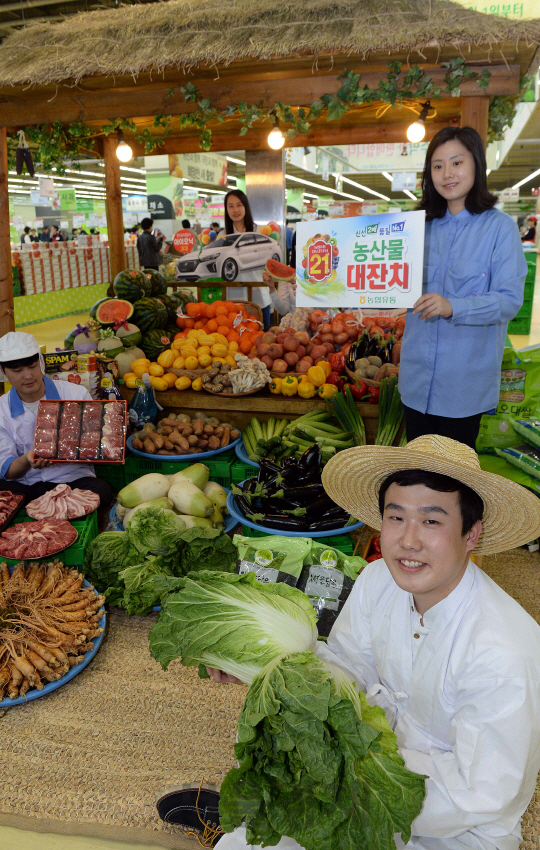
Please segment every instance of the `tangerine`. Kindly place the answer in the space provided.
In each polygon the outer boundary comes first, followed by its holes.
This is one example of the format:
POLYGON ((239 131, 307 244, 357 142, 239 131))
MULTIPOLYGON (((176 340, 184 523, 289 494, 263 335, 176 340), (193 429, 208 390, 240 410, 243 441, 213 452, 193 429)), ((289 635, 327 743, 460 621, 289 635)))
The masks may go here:
POLYGON ((236 306, 233 302, 227 301, 225 301, 223 306, 227 309, 227 312, 235 311, 236 310, 236 306))
POLYGON ((194 327, 195 330, 200 330, 206 327, 206 320, 199 320, 195 322, 194 327))
POLYGON ((237 319, 239 314, 238 311, 230 311, 228 314, 228 318, 234 323, 237 319))
POLYGON ((246 324, 247 329, 251 332, 258 331, 260 328, 259 323, 254 321, 247 321, 246 324))
POLYGON ((182 332, 179 332, 174 336, 174 340, 185 340, 186 338, 186 334, 182 332))
POLYGON ((209 304, 207 305, 206 314, 207 318, 212 319, 215 317, 216 313, 216 306, 214 302, 213 304, 209 304))
POLYGON ((200 308, 200 304, 196 303, 188 303, 185 308, 186 313, 190 318, 197 319, 200 317, 201 313, 200 308))
POLYGON ((236 332, 237 331, 233 329, 231 330, 230 330, 227 336, 229 342, 233 341, 238 343, 240 340, 240 335, 236 332))
POLYGON ((230 329, 227 325, 219 325, 216 332, 226 337, 230 329))
MULTIPOLYGON (((218 322, 213 318, 210 318, 207 323, 206 328, 206 330, 210 333, 217 331, 218 326, 218 322)), ((214 305, 209 305, 212 306, 214 305)))
POLYGON ((252 342, 251 338, 250 338, 245 335, 243 335, 241 339, 239 344, 239 348, 242 353, 248 355, 251 350, 252 346, 252 342))
POLYGON ((227 315, 228 311, 224 305, 219 305, 221 306, 216 307, 216 319, 218 316, 227 315))

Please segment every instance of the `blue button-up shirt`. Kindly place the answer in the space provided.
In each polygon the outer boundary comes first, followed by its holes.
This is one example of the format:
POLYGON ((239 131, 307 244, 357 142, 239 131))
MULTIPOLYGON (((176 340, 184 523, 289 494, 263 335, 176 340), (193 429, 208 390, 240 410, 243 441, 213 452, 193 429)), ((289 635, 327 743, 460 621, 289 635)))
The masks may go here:
POLYGON ((517 226, 511 217, 493 208, 477 216, 465 210, 454 216, 447 211, 444 217, 426 223, 424 259, 423 293, 439 293, 451 302, 453 314, 448 320, 441 316, 426 321, 408 311, 400 362, 399 388, 404 404, 420 412, 452 418, 467 417, 496 408, 499 399, 500 371, 508 323, 518 312, 523 302, 523 289, 527 267, 517 226))

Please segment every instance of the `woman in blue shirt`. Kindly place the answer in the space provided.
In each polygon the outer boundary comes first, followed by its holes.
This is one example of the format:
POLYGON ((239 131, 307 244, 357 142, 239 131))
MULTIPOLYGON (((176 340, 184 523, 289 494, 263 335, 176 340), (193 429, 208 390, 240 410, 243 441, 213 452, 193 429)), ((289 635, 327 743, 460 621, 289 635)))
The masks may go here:
POLYGON ((407 316, 401 356, 399 387, 404 405, 408 441, 425 434, 437 434, 458 440, 474 448, 482 414, 496 408, 499 399, 500 371, 508 323, 518 313, 523 301, 523 288, 527 267, 517 226, 510 216, 493 208, 498 198, 487 189, 485 154, 481 138, 475 129, 447 127, 437 133, 428 147, 422 181, 423 195, 419 208, 426 210, 423 293, 407 316))

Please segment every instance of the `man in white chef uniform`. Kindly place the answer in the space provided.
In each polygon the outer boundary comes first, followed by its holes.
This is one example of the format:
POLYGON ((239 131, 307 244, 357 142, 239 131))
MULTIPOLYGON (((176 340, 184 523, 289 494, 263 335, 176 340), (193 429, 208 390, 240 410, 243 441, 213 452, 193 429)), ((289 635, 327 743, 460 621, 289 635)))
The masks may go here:
MULTIPOLYGON (((540 532, 540 499, 510 480, 481 471, 476 453, 471 448, 441 436, 420 436, 403 448, 365 446, 340 452, 324 467, 323 484, 334 501, 381 533, 382 559, 366 565, 329 637, 327 646, 319 642, 315 652, 345 669, 372 702, 384 708, 396 734, 400 752, 410 770, 428 776, 423 809, 412 825, 412 838, 406 846, 418 850, 518 850, 521 840, 521 818, 532 797, 540 764, 540 626, 469 558, 471 552, 498 553, 533 540, 540 532)), ((247 847, 244 826, 220 839, 219 850, 240 850, 247 847)), ((238 681, 220 671, 208 669, 215 681, 238 681)), ((285 837, 277 846, 282 850, 300 847, 295 841, 285 837)), ((397 834, 396 847, 405 846, 397 834)))
POLYGON ((0 490, 10 490, 31 500, 41 496, 61 483, 69 483, 70 487, 93 491, 99 495, 101 504, 107 506, 112 498, 111 488, 104 480, 97 478, 92 464, 64 463, 53 464, 48 460, 41 458, 34 459, 33 453, 34 435, 39 400, 92 400, 86 388, 67 381, 53 381, 45 373, 44 361, 37 340, 30 334, 19 332, 10 332, 0 338, 0 381, 8 380, 12 385, 11 389, 0 398, 0 490))

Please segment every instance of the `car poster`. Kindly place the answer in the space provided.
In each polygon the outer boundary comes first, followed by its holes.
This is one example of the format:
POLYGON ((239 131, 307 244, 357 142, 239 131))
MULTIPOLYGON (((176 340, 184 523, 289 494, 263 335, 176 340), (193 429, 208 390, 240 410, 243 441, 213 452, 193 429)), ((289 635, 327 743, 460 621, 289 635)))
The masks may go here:
POLYGON ((425 211, 413 211, 304 222, 297 224, 296 299, 298 307, 399 308, 411 308, 422 293, 425 211))

